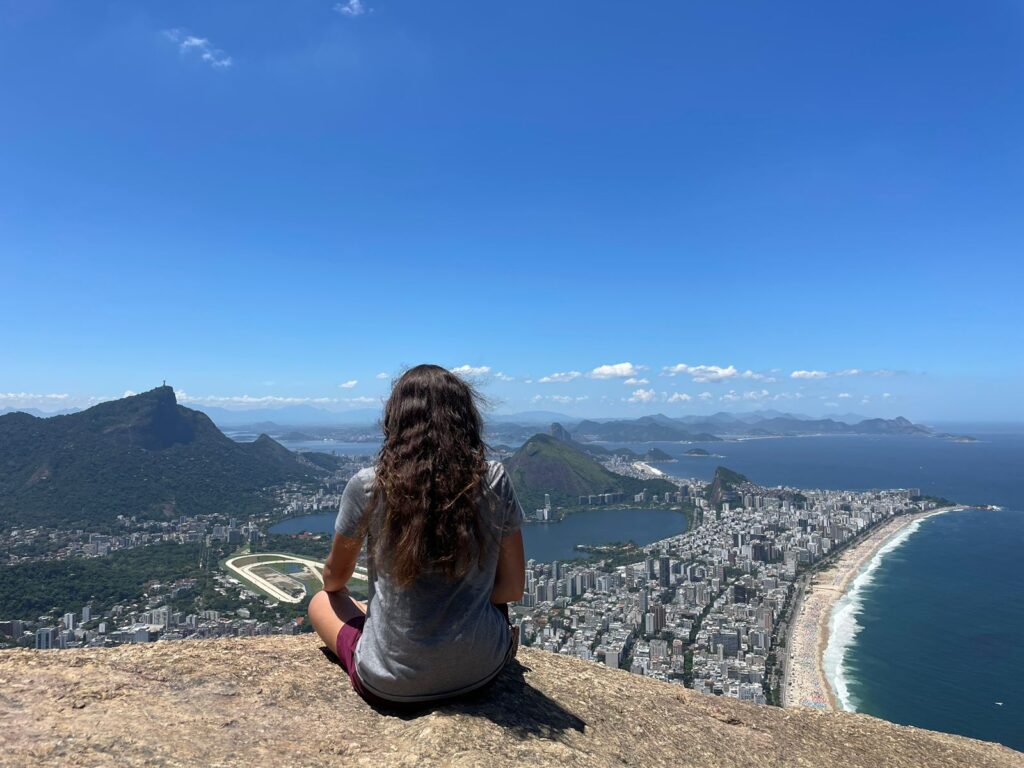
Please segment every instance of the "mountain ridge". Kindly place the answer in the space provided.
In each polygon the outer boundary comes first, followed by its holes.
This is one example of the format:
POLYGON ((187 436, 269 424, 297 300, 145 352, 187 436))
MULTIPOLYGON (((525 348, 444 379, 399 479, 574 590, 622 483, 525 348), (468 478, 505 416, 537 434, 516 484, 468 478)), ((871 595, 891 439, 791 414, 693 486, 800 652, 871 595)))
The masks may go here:
POLYGON ((43 419, 20 413, 0 415, 0 525, 49 525, 71 527, 111 523, 119 513, 163 520, 176 515, 234 511, 240 516, 266 510, 263 488, 288 481, 311 481, 325 473, 324 468, 293 453, 264 434, 251 444, 235 442, 222 433, 204 413, 178 405, 172 387, 164 386, 140 394, 102 403, 83 411, 43 419))
POLYGON ((622 493, 630 497, 645 488, 654 494, 677 490, 673 483, 658 479, 641 480, 614 473, 604 467, 589 454, 574 444, 549 434, 538 433, 525 442, 504 464, 511 477, 521 502, 526 510, 530 511, 543 505, 544 495, 549 493, 553 506, 576 506, 580 495, 622 493))

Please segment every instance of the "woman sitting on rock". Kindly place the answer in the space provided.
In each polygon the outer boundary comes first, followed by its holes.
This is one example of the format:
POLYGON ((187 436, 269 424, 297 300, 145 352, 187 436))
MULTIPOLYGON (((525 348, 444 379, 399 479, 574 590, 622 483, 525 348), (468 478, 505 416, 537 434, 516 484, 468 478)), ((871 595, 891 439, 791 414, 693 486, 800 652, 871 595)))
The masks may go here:
POLYGON ((476 392, 464 379, 436 365, 420 365, 405 372, 395 383, 383 415, 384 441, 375 466, 356 473, 344 490, 332 548, 324 568, 324 589, 309 602, 309 617, 318 634, 348 672, 353 688, 366 700, 376 705, 413 704, 443 700, 478 690, 492 682, 515 652, 515 634, 508 620, 507 604, 523 597, 525 562, 521 532, 522 513, 509 477, 500 463, 486 460, 476 392), (367 542, 368 603, 353 600, 348 591, 364 537, 367 542))

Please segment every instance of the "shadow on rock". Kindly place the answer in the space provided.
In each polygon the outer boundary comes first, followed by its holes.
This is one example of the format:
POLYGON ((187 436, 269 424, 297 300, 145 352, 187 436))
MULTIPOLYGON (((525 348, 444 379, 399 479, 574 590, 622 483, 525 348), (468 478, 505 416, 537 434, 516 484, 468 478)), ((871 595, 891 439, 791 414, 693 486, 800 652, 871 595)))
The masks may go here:
MULTIPOLYGON (((381 715, 397 717, 404 720, 412 720, 432 712, 456 714, 485 718, 521 738, 534 737, 555 739, 570 729, 584 734, 586 725, 582 719, 529 684, 524 675, 531 670, 514 659, 503 670, 493 684, 481 691, 468 694, 452 701, 404 706, 398 708, 382 707, 366 704, 381 715)), ((326 648, 322 648, 323 656, 341 668, 338 658, 326 648)))

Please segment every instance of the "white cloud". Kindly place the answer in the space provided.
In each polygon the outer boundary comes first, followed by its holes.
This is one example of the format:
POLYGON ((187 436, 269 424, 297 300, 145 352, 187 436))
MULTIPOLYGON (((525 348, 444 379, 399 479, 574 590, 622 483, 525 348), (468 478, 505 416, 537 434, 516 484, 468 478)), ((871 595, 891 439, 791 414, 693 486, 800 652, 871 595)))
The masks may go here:
POLYGON ((364 15, 369 10, 373 10, 367 8, 361 0, 347 0, 347 2, 340 2, 335 4, 334 10, 340 14, 352 17, 356 17, 364 15))
POLYGON ((762 381, 774 381, 774 379, 764 374, 753 371, 749 369, 739 374, 741 378, 762 381))
POLYGON ((631 377, 623 382, 625 385, 636 386, 649 384, 649 380, 645 378, 639 378, 631 377))
POLYGON ((546 396, 538 394, 533 396, 532 401, 534 403, 539 403, 545 400, 556 403, 563 404, 570 404, 583 401, 588 400, 590 396, 584 395, 580 396, 560 395, 552 395, 546 396))
POLYGON ((622 378, 638 377, 640 368, 629 362, 601 365, 592 370, 589 374, 591 378, 599 379, 622 378))
POLYGON ((177 390, 175 394, 178 401, 184 403, 195 403, 209 405, 234 405, 250 407, 291 405, 304 404, 322 405, 341 402, 337 398, 319 397, 308 397, 276 396, 270 395, 255 397, 249 395, 231 396, 218 396, 214 395, 202 396, 193 396, 182 390, 177 390))
POLYGON ((843 392, 838 394, 838 398, 841 399, 848 399, 852 397, 853 396, 849 393, 847 392, 843 392))
MULTIPOLYGON (((694 382, 703 383, 721 382, 741 374, 732 364, 726 367, 711 365, 702 365, 692 366, 682 363, 671 366, 663 367, 663 375, 674 376, 681 374, 689 374, 694 382)), ((748 371, 752 377, 757 374, 748 371)))
POLYGON ((705 391, 698 395, 699 399, 703 401, 708 401, 714 398, 712 394, 713 393, 705 391))
POLYGON ((570 382, 584 375, 578 371, 569 371, 567 372, 557 372, 543 377, 539 379, 539 383, 549 383, 570 382))
POLYGON ((796 379, 822 379, 827 378, 829 374, 825 371, 811 370, 795 370, 790 375, 791 378, 796 379))
POLYGON ((367 396, 358 396, 351 398, 343 398, 342 401, 346 403, 356 405, 379 404, 379 400, 375 398, 367 396))
POLYGON ((675 392, 668 398, 667 402, 671 403, 682 402, 688 402, 693 399, 691 395, 685 393, 681 393, 675 392))
POLYGON ((386 380, 389 378, 389 374, 385 372, 380 372, 375 375, 375 379, 382 380, 386 380))
POLYGON ((467 364, 451 369, 451 372, 464 377, 472 377, 487 375, 491 370, 489 366, 480 366, 476 367, 467 364))
POLYGON ((730 390, 727 394, 721 396, 720 400, 727 402, 734 402, 740 400, 740 396, 734 390, 730 390))
POLYGON ((848 377, 853 377, 865 375, 878 376, 896 376, 898 372, 886 369, 873 370, 869 371, 857 368, 847 368, 833 371, 807 370, 798 370, 794 371, 790 374, 791 378, 802 379, 818 379, 848 377))
POLYGON ((495 378, 501 381, 508 382, 516 380, 511 376, 503 372, 499 371, 494 374, 495 378))
POLYGON ((58 405, 66 405, 70 399, 70 395, 66 393, 57 393, 39 394, 23 392, 0 392, 0 403, 6 407, 22 408, 35 407, 44 407, 58 405))
POLYGON ((524 380, 525 385, 526 384, 532 384, 533 382, 533 380, 528 378, 524 380))
POLYGON ((838 407, 838 403, 836 402, 829 401, 824 403, 824 406, 829 407, 838 407))
POLYGON ((163 31, 164 36, 169 40, 177 44, 179 51, 182 55, 198 55, 201 60, 214 68, 227 68, 232 66, 233 62, 232 57, 228 55, 222 50, 213 46, 208 39, 188 34, 181 29, 173 28, 163 31))
POLYGON ((882 398, 885 399, 890 399, 893 397, 891 393, 887 392, 883 392, 885 393, 882 393, 882 398))
POLYGON ((348 380, 338 385, 341 389, 352 389, 358 384, 358 380, 352 379, 354 380, 348 380))
POLYGON ((654 389, 645 390, 641 388, 634 391, 627 401, 633 403, 648 403, 654 400, 656 396, 656 393, 654 389))
POLYGON ((137 393, 132 390, 129 389, 124 391, 123 398, 131 397, 137 394, 137 393))
POLYGON ((748 391, 744 393, 743 398, 750 401, 759 401, 767 398, 771 395, 766 389, 762 389, 757 391, 748 391))

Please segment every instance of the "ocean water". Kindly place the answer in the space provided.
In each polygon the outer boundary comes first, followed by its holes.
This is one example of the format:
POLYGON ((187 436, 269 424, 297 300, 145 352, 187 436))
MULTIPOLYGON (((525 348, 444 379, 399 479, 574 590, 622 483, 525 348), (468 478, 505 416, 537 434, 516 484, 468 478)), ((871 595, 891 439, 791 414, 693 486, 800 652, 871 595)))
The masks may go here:
POLYGON ((993 741, 1024 751, 1024 570, 1020 565, 1024 543, 1024 511, 971 510, 931 516, 880 551, 843 601, 849 602, 833 614, 833 623, 840 631, 841 659, 826 659, 826 668, 845 708, 871 714, 891 721, 993 741))
MULTIPOLYGON (((765 485, 783 484, 809 488, 854 489, 918 487, 925 493, 967 504, 997 504, 1004 511, 970 510, 933 516, 908 526, 867 563, 831 615, 833 638, 825 655, 825 669, 843 707, 900 723, 994 741, 1024 752, 1024 432, 1008 430, 996 432, 959 424, 960 431, 980 439, 976 444, 908 437, 811 437, 768 439, 698 445, 721 457, 696 458, 683 455, 692 445, 656 444, 680 460, 656 466, 678 476, 710 478, 718 465, 728 466, 765 485)), ((650 445, 633 445, 634 450, 646 450, 650 445)))

